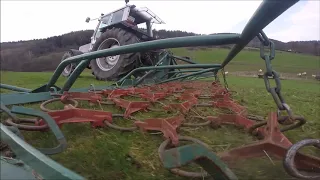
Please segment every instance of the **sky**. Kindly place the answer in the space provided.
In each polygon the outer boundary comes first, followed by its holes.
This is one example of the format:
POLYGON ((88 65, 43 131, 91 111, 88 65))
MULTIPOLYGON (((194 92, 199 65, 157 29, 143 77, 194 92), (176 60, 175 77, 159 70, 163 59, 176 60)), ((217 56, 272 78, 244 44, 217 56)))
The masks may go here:
MULTIPOLYGON (((123 7, 125 4, 124 0, 110 1, 105 0, 95 1, 64 1, 60 0, 52 1, 31 1, 1 0, 1 31, 0 42, 37 39, 60 35, 74 31, 90 29, 94 29, 97 25, 97 21, 85 22, 86 17, 96 18, 102 13, 107 13, 123 7)), ((139 7, 148 7, 167 24, 153 25, 154 29, 179 30, 202 34, 221 33, 225 32, 240 33, 261 2, 261 0, 237 1, 226 0, 224 1, 215 0, 209 1, 171 1, 167 0, 161 1, 131 0, 128 4, 133 4, 139 7)), ((320 0, 302 0, 281 15, 274 21, 267 26, 264 30, 269 38, 276 39, 285 42, 291 41, 320 40, 320 0)))

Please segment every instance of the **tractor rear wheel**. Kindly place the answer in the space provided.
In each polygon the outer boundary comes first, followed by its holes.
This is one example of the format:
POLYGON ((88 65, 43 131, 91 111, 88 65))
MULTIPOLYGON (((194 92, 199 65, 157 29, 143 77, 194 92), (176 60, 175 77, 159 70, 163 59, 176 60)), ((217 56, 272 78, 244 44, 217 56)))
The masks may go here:
MULTIPOLYGON (((96 77, 97 80, 103 80, 114 81, 118 80, 123 77, 132 70, 138 67, 141 61, 140 58, 140 53, 136 52, 136 53, 123 54, 119 55, 104 57, 95 59, 90 61, 90 66, 92 70, 92 74, 96 77)), ((114 28, 105 31, 97 40, 92 49, 92 51, 96 51, 104 49, 113 48, 126 45, 140 42, 137 36, 129 32, 119 28, 114 28)))
MULTIPOLYGON (((66 77, 67 77, 72 73, 76 66, 74 63, 70 63, 72 64, 67 65, 64 69, 62 73, 63 76, 66 77)), ((61 62, 68 58, 72 57, 73 56, 74 56, 72 52, 69 51, 65 53, 62 58, 61 62)))

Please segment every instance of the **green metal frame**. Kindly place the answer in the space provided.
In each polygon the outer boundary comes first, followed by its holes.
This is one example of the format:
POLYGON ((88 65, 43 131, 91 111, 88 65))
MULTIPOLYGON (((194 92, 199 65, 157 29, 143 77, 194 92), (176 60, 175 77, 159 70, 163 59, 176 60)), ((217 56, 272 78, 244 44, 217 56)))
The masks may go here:
MULTIPOLYGON (((71 89, 76 80, 90 62, 91 60, 102 57, 144 51, 148 51, 158 49, 173 48, 199 46, 206 46, 235 44, 227 56, 221 64, 199 64, 191 60, 180 57, 174 56, 169 51, 164 51, 156 66, 148 67, 141 67, 134 70, 125 77, 111 86, 94 87, 96 90, 103 89, 121 88, 127 86, 136 86, 140 84, 145 83, 144 79, 130 79, 130 75, 134 72, 139 71, 148 71, 148 73, 157 78, 154 83, 162 83, 179 80, 188 79, 203 75, 210 76, 215 76, 219 70, 222 70, 255 36, 259 37, 264 36, 263 30, 267 25, 292 6, 299 0, 286 0, 280 1, 268 0, 264 0, 254 14, 245 27, 241 34, 221 34, 201 36, 184 37, 164 39, 145 42, 92 52, 71 57, 60 63, 53 75, 47 83, 38 88, 33 90, 4 84, 0 84, 0 88, 16 91, 19 93, 1 94, 1 101, 3 106, 36 102, 47 100, 52 98, 51 93, 63 93, 64 91, 83 92, 88 91, 90 87, 71 89), (71 63, 78 63, 77 67, 68 78, 62 88, 55 85, 64 68, 71 63), (181 65, 177 65, 176 59, 181 60, 189 64, 181 65)), ((19 159, 32 168, 46 179, 82 179, 82 177, 68 170, 56 163, 40 152, 25 142, 12 132, 5 126, 1 124, 1 141, 8 143, 19 159)), ((30 111, 18 110, 17 107, 10 113, 25 113, 30 111)), ((36 114, 42 116, 46 116, 32 111, 31 114, 36 114)), ((55 132, 58 129, 53 128, 55 132)))
MULTIPOLYGON (((8 129, 9 128, 0 123, 1 133, 1 141, 8 143, 8 144, 16 155, 25 165, 30 167, 39 174, 42 178, 55 180, 58 179, 71 179, 76 180, 74 179, 80 180, 84 178, 77 174, 69 170, 62 166, 43 154, 32 146, 28 144, 15 134, 8 129)), ((11 177, 17 177, 21 172, 18 171, 11 175, 11 177)), ((0 166, 4 171, 6 167, 0 166)), ((1 175, 3 171, 1 170, 1 175)))
POLYGON ((239 180, 236 176, 220 158, 215 154, 207 147, 197 143, 186 145, 168 150, 165 150, 162 158, 164 159, 163 163, 164 167, 168 169, 177 168, 189 163, 194 162, 201 166, 204 170, 210 174, 213 179, 222 180, 239 180))

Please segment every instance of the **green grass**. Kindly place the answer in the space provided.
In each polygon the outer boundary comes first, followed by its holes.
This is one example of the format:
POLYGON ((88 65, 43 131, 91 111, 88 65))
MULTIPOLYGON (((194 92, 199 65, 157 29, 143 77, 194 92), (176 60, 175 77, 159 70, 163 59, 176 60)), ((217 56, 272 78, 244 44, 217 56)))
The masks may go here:
MULTIPOLYGON (((160 135, 151 135, 140 131, 124 133, 108 128, 92 129, 89 124, 68 124, 62 126, 62 130, 68 142, 68 149, 62 153, 51 157, 59 163, 89 179, 152 179, 157 180, 186 179, 174 175, 162 167, 158 157, 157 150, 163 139, 160 135)), ((306 138, 320 138, 320 89, 319 82, 310 80, 306 81, 282 80, 282 94, 296 115, 302 115, 307 119, 307 123, 302 127, 286 132, 285 135, 294 143, 306 138)), ((248 108, 249 113, 266 117, 270 111, 275 111, 276 107, 272 98, 266 91, 262 79, 243 77, 230 76, 227 78, 230 89, 235 91, 233 98, 248 108)), ((213 152, 221 152, 253 142, 256 139, 248 135, 241 129, 228 126, 223 126, 217 130, 208 127, 196 128, 180 128, 179 134, 198 138, 209 145, 213 152)), ((239 179, 284 179, 288 177, 283 169, 281 161, 273 160, 274 164, 266 157, 251 159, 232 164, 232 169, 239 179)), ((291 73, 300 72, 304 69, 316 69, 319 62, 317 58, 309 56, 293 55, 287 53, 277 54, 277 59, 272 62, 278 71, 291 73), (285 68, 289 61, 293 68, 285 68), (305 58, 304 63, 300 62, 301 57, 305 58)), ((5 83, 32 89, 44 84, 50 79, 52 72, 30 73, 1 72, 1 83, 5 83)), ((248 67, 231 63, 229 67, 241 72, 241 66, 254 71, 256 66, 262 69, 263 65, 258 52, 242 52, 235 61, 247 63, 248 67)), ((52 147, 56 141, 51 133, 35 132, 24 132, 27 141, 36 147, 52 147)), ((201 63, 221 62, 227 53, 223 50, 193 52, 201 63)), ((92 76, 89 71, 85 71, 76 82, 74 87, 87 87, 91 84, 100 85, 107 84, 106 82, 96 81, 92 76)), ((155 113, 136 113, 135 117, 142 118, 151 117, 164 117, 171 116, 165 113, 159 112, 155 113)), ((304 153, 312 155, 320 156, 319 150, 311 148, 305 148, 304 153)), ((119 113, 124 111, 105 104, 103 110, 119 113)), ((117 118, 114 123, 125 126, 130 126, 130 122, 117 118)), ((86 102, 81 102, 80 106, 85 108, 100 109, 99 105, 90 107, 86 102)), ((213 115, 217 112, 199 108, 198 112, 213 115)), ((175 49, 177 55, 189 55, 182 49, 175 49)), ((57 103, 48 107, 57 109, 62 108, 62 104, 57 103)), ((61 77, 56 85, 62 85, 65 79, 61 77)), ((26 106, 39 109, 39 103, 26 106)), ((188 168, 200 170, 197 166, 185 167, 188 168)))
MULTIPOLYGON (((275 60, 272 60, 272 65, 277 71, 289 73, 297 73, 306 72, 309 74, 319 72, 320 62, 320 57, 308 55, 297 54, 286 52, 280 52, 276 52, 275 60)), ((260 69, 265 69, 265 65, 264 61, 260 57, 260 51, 241 51, 230 63, 225 70, 234 71, 256 71, 260 69)), ((197 61, 201 63, 221 63, 225 58, 230 50, 228 49, 209 48, 206 50, 198 50, 194 51, 183 48, 176 48, 172 50, 175 55, 182 56, 188 56, 197 61)))

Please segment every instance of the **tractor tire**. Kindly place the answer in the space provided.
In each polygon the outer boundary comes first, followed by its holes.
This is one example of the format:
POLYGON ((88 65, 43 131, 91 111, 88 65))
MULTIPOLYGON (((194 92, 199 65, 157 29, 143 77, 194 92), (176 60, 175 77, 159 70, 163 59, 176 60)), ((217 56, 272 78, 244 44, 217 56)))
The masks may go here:
MULTIPOLYGON (((70 75, 74 70, 76 66, 74 63, 70 63, 72 64, 67 65, 64 69, 62 73, 63 76, 66 77, 70 76, 70 75)), ((69 51, 65 53, 62 58, 61 62, 68 58, 72 57, 73 56, 75 55, 70 51, 69 51)))
MULTIPOLYGON (((90 66, 93 74, 96 78, 98 80, 116 81, 122 78, 132 70, 138 67, 141 63, 141 56, 139 52, 134 53, 124 54, 119 55, 99 58, 90 61, 90 66)), ((106 30, 97 40, 92 49, 92 51, 96 51, 104 49, 132 44, 140 42, 139 38, 132 33, 119 28, 111 28, 113 29, 106 30)), ((136 73, 134 76, 138 76, 136 73)))

